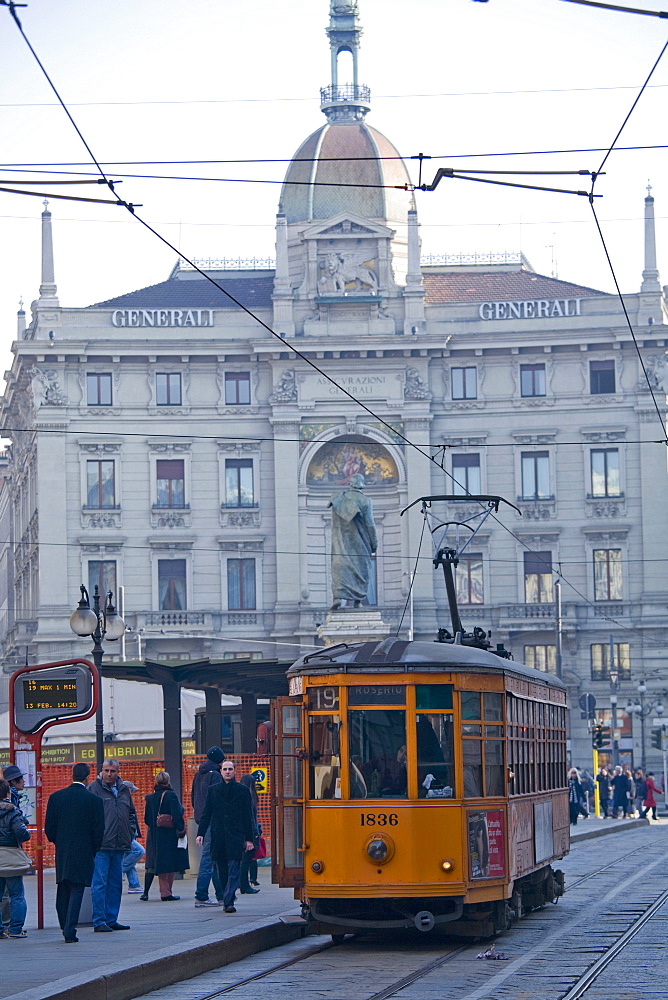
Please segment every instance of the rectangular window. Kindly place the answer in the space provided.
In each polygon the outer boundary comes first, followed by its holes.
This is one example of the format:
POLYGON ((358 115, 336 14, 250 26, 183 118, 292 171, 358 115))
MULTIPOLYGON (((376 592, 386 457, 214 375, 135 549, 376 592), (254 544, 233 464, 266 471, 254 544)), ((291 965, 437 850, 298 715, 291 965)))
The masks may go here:
POLYGON ((524 552, 524 567, 525 603, 551 603, 553 599, 552 554, 548 551, 524 552))
POLYGON ((87 460, 87 488, 86 505, 91 508, 102 509, 115 508, 115 464, 113 460, 87 460))
POLYGON ((159 610, 170 611, 179 611, 186 610, 187 604, 186 569, 186 560, 174 559, 176 560, 158 560, 159 610))
POLYGON ((117 590, 116 571, 116 562, 112 560, 90 560, 88 563, 88 589, 91 602, 91 607, 94 593, 94 589, 97 584, 98 592, 101 597, 100 604, 102 610, 106 603, 106 595, 110 592, 115 595, 117 590))
POLYGON ((253 465, 252 459, 230 459, 225 461, 225 506, 230 507, 252 507, 254 503, 253 465))
POLYGON ((182 402, 181 385, 181 373, 156 373, 156 402, 158 406, 180 406, 182 402))
MULTIPOLYGON (((610 680, 610 643, 597 643, 591 645, 591 680, 610 680)), ((614 665, 618 672, 619 679, 631 679, 630 648, 630 643, 613 643, 614 665)))
POLYGON ((522 499, 527 500, 546 499, 551 497, 550 486, 549 453, 544 452, 521 453, 522 499))
POLYGON ((468 367, 464 368, 456 367, 451 369, 452 383, 452 399, 477 399, 477 380, 475 367, 468 367))
POLYGON ((520 366, 520 384, 522 397, 540 397, 545 396, 546 392, 545 364, 528 364, 520 366))
POLYGON ((591 480, 593 497, 609 497, 621 495, 619 453, 617 448, 609 449, 592 449, 591 454, 591 480))
POLYGON ((483 566, 481 553, 466 553, 459 558, 459 563, 455 571, 455 576, 457 599, 459 604, 484 604, 483 583, 483 566))
POLYGON ((350 777, 350 798, 407 798, 406 715, 405 711, 373 709, 369 710, 351 710, 348 714, 350 777))
POLYGON ((452 714, 421 714, 416 714, 417 772, 418 798, 454 798, 455 775, 454 756, 454 727, 452 714))
POLYGON ((157 506, 167 508, 183 508, 185 504, 184 460, 157 460, 156 465, 157 489, 157 506))
POLYGON ((479 495, 481 491, 480 456, 476 454, 452 455, 452 473, 453 477, 452 492, 456 495, 464 495, 468 494, 479 495))
POLYGON ((247 372, 229 372, 225 374, 225 403, 230 405, 250 404, 250 374, 247 372))
POLYGON ((533 668, 547 673, 556 674, 556 645, 524 645, 524 661, 526 665, 533 668))
POLYGON ((607 361, 590 361, 590 394, 606 394, 615 392, 615 364, 613 360, 607 361))
POLYGON ((622 554, 620 549, 593 550, 595 600, 622 600, 623 596, 622 589, 622 563, 621 558, 622 554))
POLYGON ((112 402, 112 378, 111 374, 87 374, 86 378, 87 390, 87 405, 92 406, 109 406, 112 402))
POLYGON ((256 584, 255 559, 251 558, 243 559, 227 559, 227 568, 228 610, 256 610, 256 584))

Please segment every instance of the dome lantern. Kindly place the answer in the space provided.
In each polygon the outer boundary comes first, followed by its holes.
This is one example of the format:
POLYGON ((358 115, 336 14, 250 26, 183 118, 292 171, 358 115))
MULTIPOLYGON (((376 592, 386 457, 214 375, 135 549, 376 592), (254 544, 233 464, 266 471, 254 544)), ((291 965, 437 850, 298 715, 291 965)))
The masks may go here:
POLYGON ((368 86, 358 84, 358 59, 362 29, 358 20, 358 1, 330 0, 330 24, 326 30, 330 41, 331 59, 331 84, 321 89, 321 109, 330 122, 363 120, 370 108, 370 91, 368 86), (352 59, 352 81, 339 82, 339 58, 342 53, 349 53, 352 59))

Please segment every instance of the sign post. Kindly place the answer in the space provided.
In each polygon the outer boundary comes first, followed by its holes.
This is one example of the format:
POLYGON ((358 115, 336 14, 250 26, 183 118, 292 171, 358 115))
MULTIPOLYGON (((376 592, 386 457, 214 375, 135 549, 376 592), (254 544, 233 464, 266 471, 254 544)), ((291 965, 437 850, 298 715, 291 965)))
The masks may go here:
POLYGON ((41 751, 43 733, 48 729, 64 722, 84 720, 95 714, 100 696, 100 677, 95 665, 87 659, 75 659, 24 667, 11 676, 9 686, 10 730, 10 760, 21 768, 28 779, 27 784, 35 788, 35 820, 37 831, 37 842, 34 846, 37 858, 38 900, 38 929, 44 929, 43 887, 44 875, 44 829, 41 751))

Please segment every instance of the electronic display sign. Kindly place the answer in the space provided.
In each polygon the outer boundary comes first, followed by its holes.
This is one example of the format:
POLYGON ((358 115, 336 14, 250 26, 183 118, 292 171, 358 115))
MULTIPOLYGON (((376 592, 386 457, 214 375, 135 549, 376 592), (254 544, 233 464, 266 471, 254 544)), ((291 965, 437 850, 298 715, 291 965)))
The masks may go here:
POLYGON ((22 733, 34 733, 46 722, 57 719, 83 715, 91 709, 93 702, 93 690, 90 670, 81 663, 18 675, 14 681, 15 727, 22 733))

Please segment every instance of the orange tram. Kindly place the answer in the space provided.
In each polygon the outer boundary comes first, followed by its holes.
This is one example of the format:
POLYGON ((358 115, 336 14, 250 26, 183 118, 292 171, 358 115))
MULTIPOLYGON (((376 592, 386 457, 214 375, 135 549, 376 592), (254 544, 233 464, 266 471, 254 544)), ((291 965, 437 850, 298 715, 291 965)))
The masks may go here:
MULTIPOLYGON (((273 847, 273 881, 294 888, 305 918, 318 921, 337 940, 345 933, 384 928, 442 929, 461 937, 488 937, 505 930, 527 910, 557 901, 564 890, 563 873, 551 865, 569 851, 569 819, 566 768, 566 689, 559 679, 513 661, 501 646, 494 653, 482 628, 466 634, 451 601, 454 635, 440 629, 438 642, 389 639, 327 647, 298 659, 288 671, 290 695, 273 703, 273 741, 276 754, 273 847)), ((439 552, 449 585, 458 554, 452 549, 439 552)))

